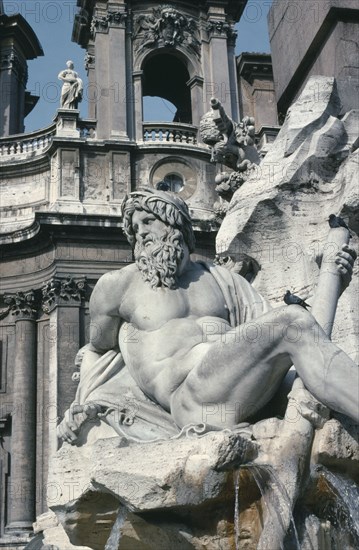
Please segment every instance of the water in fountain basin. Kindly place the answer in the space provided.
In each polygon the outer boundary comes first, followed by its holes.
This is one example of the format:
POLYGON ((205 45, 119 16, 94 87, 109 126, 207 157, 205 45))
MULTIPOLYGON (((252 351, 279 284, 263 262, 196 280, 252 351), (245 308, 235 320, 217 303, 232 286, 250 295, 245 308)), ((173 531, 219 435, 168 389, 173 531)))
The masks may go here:
MULTIPOLYGON (((267 520, 271 525, 273 529, 281 529, 281 535, 280 539, 283 540, 288 529, 287 518, 289 519, 289 527, 293 535, 293 542, 298 550, 300 550, 300 545, 296 528, 292 512, 290 499, 284 486, 271 465, 261 465, 250 463, 241 467, 250 470, 255 481, 261 493, 267 512, 267 520)), ((285 550, 282 542, 279 549, 285 550)))
POLYGON ((127 512, 126 507, 120 506, 117 517, 112 528, 110 535, 106 543, 104 550, 118 550, 121 538, 122 532, 121 534, 121 529, 123 526, 127 516, 127 512))
POLYGON ((238 469, 237 471, 235 471, 234 479, 235 501, 234 525, 235 533, 235 544, 236 550, 239 550, 239 536, 240 532, 239 517, 239 481, 240 473, 238 469))
POLYGON ((333 507, 328 514, 328 518, 332 524, 341 527, 342 530, 346 530, 351 533, 359 547, 359 491, 357 486, 353 480, 350 480, 338 473, 334 473, 321 465, 317 465, 314 469, 316 476, 322 475, 326 481, 329 488, 333 494, 337 496, 333 507))

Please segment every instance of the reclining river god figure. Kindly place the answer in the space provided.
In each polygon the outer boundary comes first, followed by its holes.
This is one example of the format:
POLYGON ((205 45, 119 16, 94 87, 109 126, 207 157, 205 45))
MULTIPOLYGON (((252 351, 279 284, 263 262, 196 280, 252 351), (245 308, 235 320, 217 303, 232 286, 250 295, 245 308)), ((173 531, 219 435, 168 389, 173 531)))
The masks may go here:
MULTIPOLYGON (((58 436, 71 444, 77 440, 81 427, 88 419, 101 418, 120 433, 138 440, 151 440, 162 437, 174 437, 189 426, 205 425, 205 429, 232 429, 253 416, 272 399, 292 364, 311 394, 323 404, 358 421, 358 367, 343 351, 330 341, 311 313, 298 305, 272 307, 243 277, 220 266, 190 259, 195 246, 193 229, 187 206, 178 195, 152 189, 134 191, 124 200, 123 211, 124 232, 134 251, 135 263, 102 276, 95 287, 90 300, 91 327, 89 344, 81 350, 81 375, 76 397, 58 428, 58 436)), ((350 278, 356 253, 344 245, 337 258, 343 291, 350 278)))

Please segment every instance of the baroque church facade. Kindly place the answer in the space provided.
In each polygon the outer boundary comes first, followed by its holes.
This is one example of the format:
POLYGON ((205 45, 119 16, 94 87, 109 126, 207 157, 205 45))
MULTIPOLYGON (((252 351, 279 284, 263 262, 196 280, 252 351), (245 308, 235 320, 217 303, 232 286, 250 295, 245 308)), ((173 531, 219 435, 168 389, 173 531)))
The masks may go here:
MULTIPOLYGON (((1 109, 0 115, 1 225, 0 239, 2 254, 0 321, 0 548, 24 548, 36 516, 46 511, 49 492, 47 477, 49 458, 59 447, 55 426, 73 400, 76 389, 77 369, 74 363, 77 351, 87 342, 89 325, 88 302, 93 288, 102 273, 133 263, 132 252, 122 231, 121 204, 127 193, 144 186, 156 188, 161 185, 179 194, 189 205, 197 241, 196 258, 213 259, 215 255, 215 237, 220 223, 223 203, 215 191, 214 180, 219 167, 211 163, 210 149, 202 141, 198 131, 201 118, 208 110, 212 96, 220 100, 228 116, 237 122, 245 115, 256 118, 256 137, 261 156, 265 155, 279 130, 270 55, 245 52, 235 58, 236 24, 240 19, 248 0, 180 0, 164 4, 140 0, 78 0, 78 13, 74 22, 72 39, 84 49, 90 94, 88 118, 82 120, 75 105, 59 108, 53 123, 43 130, 24 134, 24 117, 35 107, 37 99, 26 91, 27 61, 44 54, 35 34, 21 15, 7 17, 0 2, 1 60, 1 109), (177 108, 173 122, 145 122, 143 115, 144 96, 159 96, 172 102, 177 108)), ((288 88, 293 99, 296 84, 282 71, 280 103, 284 113, 288 107, 285 93, 288 88)), ((272 21, 273 41, 277 50, 277 25, 272 21)), ((277 52, 276 65, 282 54, 277 52)))

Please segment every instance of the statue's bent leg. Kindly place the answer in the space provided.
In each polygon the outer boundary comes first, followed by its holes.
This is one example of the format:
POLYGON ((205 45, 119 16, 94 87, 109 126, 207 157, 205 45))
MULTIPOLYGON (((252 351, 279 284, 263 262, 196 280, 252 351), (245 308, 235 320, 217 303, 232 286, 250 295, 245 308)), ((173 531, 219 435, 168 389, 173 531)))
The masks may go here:
POLYGON ((223 428, 232 426, 244 420, 262 408, 274 395, 291 364, 294 364, 305 385, 318 399, 331 408, 354 418, 358 419, 358 368, 343 351, 330 342, 311 314, 297 305, 275 309, 252 322, 244 324, 223 334, 212 335, 210 347, 202 361, 194 366, 185 380, 173 394, 171 401, 171 414, 179 426, 192 422, 204 422, 223 428))
POLYGON ((297 310, 296 317, 292 325, 287 327, 283 343, 300 377, 309 391, 321 402, 331 409, 351 417, 354 421, 359 422, 359 366, 342 350, 334 344, 327 336, 324 331, 311 314, 298 306, 289 306, 288 310, 297 310))

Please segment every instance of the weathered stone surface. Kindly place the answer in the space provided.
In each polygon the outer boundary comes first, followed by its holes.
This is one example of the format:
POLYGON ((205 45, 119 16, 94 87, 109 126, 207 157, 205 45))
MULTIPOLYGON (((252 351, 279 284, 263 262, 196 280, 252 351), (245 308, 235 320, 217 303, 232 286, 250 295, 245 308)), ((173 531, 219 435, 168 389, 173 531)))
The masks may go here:
POLYGON ((53 550, 71 550, 76 547, 79 550, 90 550, 89 547, 81 546, 73 546, 70 542, 68 537, 54 513, 50 511, 39 516, 33 526, 35 535, 41 533, 43 534, 43 544, 48 545, 53 550))
POLYGON ((128 506, 131 510, 144 512, 153 509, 195 505, 207 500, 217 498, 226 482, 227 475, 225 471, 249 457, 254 455, 255 447, 248 439, 239 435, 222 432, 211 432, 200 438, 185 438, 142 444, 130 444, 123 438, 118 437, 97 440, 92 446, 73 447, 65 444, 57 454, 50 469, 49 484, 55 487, 54 497, 49 499, 50 506, 56 508, 78 498, 88 490, 103 490, 117 496, 120 502, 128 506))
MULTIPOLYGON (((308 477, 305 457, 300 458, 300 469, 307 472, 303 478, 307 480, 298 493, 297 481, 288 474, 305 446, 306 431, 302 420, 293 414, 290 422, 272 418, 257 423, 241 435, 227 432, 212 432, 200 438, 169 440, 152 443, 133 444, 118 436, 95 440, 88 445, 76 447, 64 444, 54 458, 50 470, 48 502, 62 526, 50 515, 40 517, 35 527, 35 533, 44 532, 44 542, 55 545, 61 550, 76 548, 103 550, 119 513, 123 516, 120 545, 120 550, 184 550, 189 549, 204 550, 232 550, 237 539, 240 550, 269 549, 274 529, 281 530, 281 523, 287 513, 288 497, 298 499, 298 509, 306 512, 297 521, 298 536, 303 548, 323 550, 323 541, 328 535, 338 542, 345 539, 348 549, 355 548, 355 534, 348 530, 341 534, 331 516, 336 505, 340 511, 342 495, 331 492, 318 476, 325 475, 320 468, 313 478, 308 477), (236 530, 235 487, 238 488, 238 525, 236 530), (330 509, 324 506, 330 495, 330 509), (280 510, 280 518, 274 511, 273 506, 280 510), (263 540, 263 525, 268 527, 263 540), (288 455, 288 442, 293 454, 288 455), (66 537, 72 542, 65 546, 66 537)), ((342 419, 331 419, 317 434, 313 455, 314 461, 330 466, 345 466, 346 476, 357 472, 358 450, 355 440, 355 426, 342 419)))
MULTIPOLYGON (((237 270, 246 265, 254 281, 253 286, 274 304, 281 304, 286 289, 311 300, 315 294, 321 260, 329 229, 328 216, 332 213, 342 216, 347 222, 353 235, 351 246, 356 247, 359 228, 358 206, 359 200, 357 181, 359 151, 354 147, 359 121, 359 112, 353 109, 342 118, 338 118, 341 107, 334 78, 312 77, 298 100, 291 108, 273 147, 260 165, 256 174, 249 178, 235 193, 217 237, 217 253, 234 258, 237 270)), ((355 263, 353 281, 339 301, 332 338, 353 358, 357 352, 358 319, 353 307, 358 295, 358 264, 355 263)))
MULTIPOLYGON (((142 444, 130 444, 123 438, 100 439, 92 445, 77 447, 64 444, 52 462, 48 484, 51 489, 48 496, 49 506, 56 514, 73 544, 85 544, 97 550, 103 548, 119 510, 124 504, 128 514, 123 530, 122 548, 133 548, 135 541, 139 548, 179 548, 202 548, 205 540, 207 549, 218 548, 218 542, 223 539, 225 548, 230 548, 227 543, 228 529, 233 537, 233 468, 246 461, 255 457, 256 447, 250 440, 250 436, 224 432, 212 432, 200 438, 185 438, 142 444), (214 522, 210 530, 208 526, 209 517, 214 522)), ((49 533, 49 527, 44 532, 49 533)))
POLYGON ((332 419, 324 425, 323 429, 317 432, 313 447, 313 454, 317 462, 328 467, 333 467, 340 471, 351 475, 359 481, 359 455, 358 432, 358 426, 352 423, 347 419, 341 419, 342 423, 336 419, 332 419))

